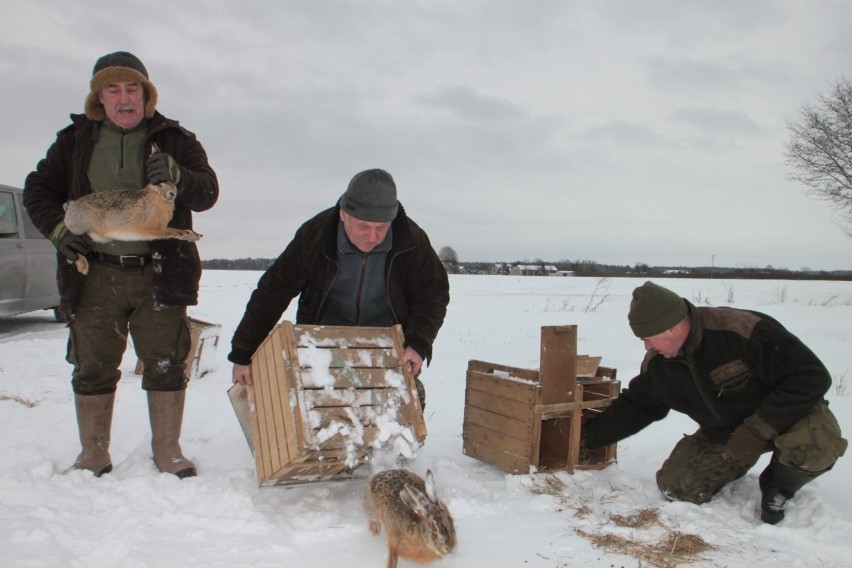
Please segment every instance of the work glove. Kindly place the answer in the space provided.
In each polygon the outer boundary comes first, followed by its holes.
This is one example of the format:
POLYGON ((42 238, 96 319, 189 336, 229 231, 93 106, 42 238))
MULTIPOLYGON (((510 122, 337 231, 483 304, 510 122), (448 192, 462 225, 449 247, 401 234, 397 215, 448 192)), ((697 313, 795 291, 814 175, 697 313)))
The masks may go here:
POLYGON ((767 449, 768 441, 762 438, 749 426, 742 424, 734 430, 727 442, 724 454, 726 458, 745 468, 749 468, 757 462, 763 452, 767 449))
POLYGON ((160 151, 156 151, 150 155, 146 162, 146 174, 150 184, 158 184, 166 182, 171 182, 177 187, 181 178, 181 171, 179 166, 170 154, 160 151))
POLYGON ((54 245, 65 257, 71 261, 75 261, 80 256, 86 256, 91 253, 94 243, 90 237, 86 234, 82 235, 77 235, 73 233, 65 226, 64 222, 60 222, 51 234, 51 239, 54 245))

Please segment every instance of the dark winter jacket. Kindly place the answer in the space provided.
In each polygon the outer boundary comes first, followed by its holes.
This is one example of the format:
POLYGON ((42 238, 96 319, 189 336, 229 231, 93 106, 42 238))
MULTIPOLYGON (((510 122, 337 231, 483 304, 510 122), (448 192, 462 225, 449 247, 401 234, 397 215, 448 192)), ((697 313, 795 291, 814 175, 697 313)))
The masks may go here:
MULTIPOLYGON (((90 120, 83 115, 71 115, 72 124, 58 133, 56 140, 48 150, 47 155, 27 177, 23 194, 23 201, 28 213, 42 234, 48 237, 64 216, 63 204, 93 192, 86 173, 101 124, 90 120)), ((208 163, 206 152, 193 133, 180 126, 178 122, 156 113, 148 121, 147 145, 156 144, 162 151, 172 155, 181 168, 181 178, 173 216, 169 226, 182 229, 192 229, 192 211, 200 212, 211 208, 217 202, 219 191, 217 177, 208 163)), ((172 239, 150 241, 155 277, 155 301, 157 306, 184 306, 197 304, 201 265, 196 243, 172 239)), ((74 312, 84 277, 57 252, 59 260, 58 277, 62 312, 70 317, 74 312)))
MULTIPOLYGON (((336 239, 340 207, 335 206, 320 213, 301 226, 290 243, 274 263, 262 276, 246 307, 245 313, 233 336, 230 362, 249 365, 251 357, 295 297, 299 296, 296 324, 321 324, 327 304, 328 293, 338 273, 336 239)), ((397 216, 392 223, 393 243, 385 264, 387 299, 395 323, 402 324, 406 346, 412 347, 428 362, 431 358, 432 345, 443 322, 449 300, 449 286, 447 274, 424 231, 408 217, 400 204, 397 216)))
POLYGON ((711 440, 723 444, 736 426, 746 423, 767 441, 784 432, 823 399, 831 383, 830 374, 814 353, 777 321, 766 315, 755 312, 730 308, 695 307, 688 302, 692 328, 679 356, 668 359, 649 350, 643 362, 640 373, 602 415, 584 424, 583 439, 589 447, 603 446, 622 440, 665 416, 672 409, 690 416, 711 440))

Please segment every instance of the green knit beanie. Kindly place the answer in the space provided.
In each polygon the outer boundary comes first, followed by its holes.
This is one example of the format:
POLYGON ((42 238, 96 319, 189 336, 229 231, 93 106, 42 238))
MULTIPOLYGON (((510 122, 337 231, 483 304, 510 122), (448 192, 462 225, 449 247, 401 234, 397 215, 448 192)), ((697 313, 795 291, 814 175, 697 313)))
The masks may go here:
POLYGON ((685 301, 675 293, 649 281, 641 286, 634 289, 628 317, 629 325, 636 336, 643 339, 657 335, 673 327, 688 315, 688 309, 685 301))

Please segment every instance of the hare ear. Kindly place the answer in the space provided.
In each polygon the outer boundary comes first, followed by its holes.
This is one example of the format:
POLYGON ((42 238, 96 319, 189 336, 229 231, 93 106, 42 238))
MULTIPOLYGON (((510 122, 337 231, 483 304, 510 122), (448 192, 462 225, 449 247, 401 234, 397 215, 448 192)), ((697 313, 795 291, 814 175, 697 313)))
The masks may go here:
POLYGON ((430 468, 426 473, 425 482, 426 495, 433 502, 437 501, 437 492, 434 479, 434 476, 430 468))
POLYGON ((399 495, 401 500, 413 513, 422 518, 426 518, 428 506, 427 498, 417 489, 409 485, 405 485, 400 491, 399 495))

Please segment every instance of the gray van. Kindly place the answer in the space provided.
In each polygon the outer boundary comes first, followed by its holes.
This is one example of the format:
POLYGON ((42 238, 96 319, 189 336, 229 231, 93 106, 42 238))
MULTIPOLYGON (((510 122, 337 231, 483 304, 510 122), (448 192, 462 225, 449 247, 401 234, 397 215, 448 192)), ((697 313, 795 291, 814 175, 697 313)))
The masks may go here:
POLYGON ((58 311, 60 301, 57 283, 57 259, 56 250, 52 243, 41 234, 32 222, 23 207, 21 189, 0 184, 0 316, 6 316, 43 309, 52 310, 57 321, 67 321, 58 311))

